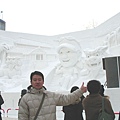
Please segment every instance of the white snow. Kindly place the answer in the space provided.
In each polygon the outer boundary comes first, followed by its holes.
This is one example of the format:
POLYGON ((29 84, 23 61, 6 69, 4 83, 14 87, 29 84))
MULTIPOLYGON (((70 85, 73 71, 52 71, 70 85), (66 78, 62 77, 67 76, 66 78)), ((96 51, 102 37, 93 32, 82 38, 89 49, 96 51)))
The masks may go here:
MULTIPOLYGON (((5 103, 2 107, 3 109, 4 107, 5 111, 9 108, 14 108, 12 109, 18 108, 17 103, 20 96, 20 93, 21 89, 25 88, 30 84, 29 81, 29 76, 32 71, 36 70, 40 70, 44 74, 46 78, 50 71, 55 68, 55 66, 59 63, 57 51, 57 47, 59 43, 59 38, 67 36, 71 36, 75 38, 80 44, 82 49, 84 50, 87 48, 93 49, 99 46, 101 46, 105 45, 106 36, 120 27, 120 13, 117 14, 99 26, 93 29, 83 31, 79 31, 53 36, 34 35, 32 34, 19 33, 4 31, 0 30, 0 44, 3 43, 9 44, 10 48, 15 47, 14 51, 11 48, 11 53, 9 53, 10 57, 17 54, 14 53, 19 53, 23 55, 24 53, 24 60, 22 68, 22 76, 18 76, 10 79, 8 77, 4 76, 0 77, 0 82, 1 89, 3 97, 4 97, 5 103), (45 56, 46 52, 44 51, 48 51, 46 56, 45 62, 44 60, 40 67, 38 62, 38 66, 35 64, 33 55, 31 58, 30 54, 39 53, 43 54, 43 52, 45 56), (31 49, 27 49, 28 46, 31 49), (17 52, 18 48, 19 46, 19 52, 18 50, 17 52), (35 49, 35 48, 39 48, 40 49, 35 49), (31 65, 31 64, 35 66, 31 66, 31 65), (20 51, 23 50, 25 51, 20 51)), ((110 96, 110 100, 112 104, 114 111, 116 112, 120 111, 119 104, 120 89, 119 88, 115 88, 107 89, 106 87, 106 94, 110 96)), ((118 45, 112 47, 110 50, 112 50, 113 48, 113 53, 110 51, 112 53, 111 56, 118 55, 120 55, 120 52, 118 52, 120 48, 120 43, 116 44, 118 45)), ((2 66, 0 70, 4 71, 2 66)), ((0 75, 1 76, 2 72, 0 75)))

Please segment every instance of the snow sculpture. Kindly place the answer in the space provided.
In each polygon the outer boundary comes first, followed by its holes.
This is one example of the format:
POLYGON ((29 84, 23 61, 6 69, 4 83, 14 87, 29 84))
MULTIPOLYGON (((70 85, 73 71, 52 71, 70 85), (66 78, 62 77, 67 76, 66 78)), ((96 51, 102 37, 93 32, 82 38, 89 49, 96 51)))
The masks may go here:
POLYGON ((116 34, 117 38, 116 36, 117 40, 117 44, 120 45, 120 28, 119 26, 116 30, 117 32, 117 36, 116 34))
POLYGON ((116 46, 120 44, 120 27, 117 28, 113 31, 110 33, 106 35, 106 41, 105 41, 109 48, 114 47, 112 46, 116 46))
POLYGON ((0 67, 4 66, 6 61, 6 58, 7 50, 9 50, 9 46, 5 43, 1 43, 3 44, 0 44, 0 67))
POLYGON ((21 71, 22 62, 21 62, 20 58, 12 57, 11 58, 8 54, 10 50, 13 46, 14 45, 10 45, 6 43, 1 43, 0 46, 0 90, 3 91, 4 91, 9 88, 13 88, 21 84, 21 81, 17 81, 16 78, 18 79, 22 79, 21 76, 22 72, 21 71))
POLYGON ((0 77, 8 79, 11 79, 15 77, 16 75, 17 77, 17 78, 21 76, 21 71, 20 70, 21 66, 21 62, 19 58, 12 57, 11 59, 8 54, 8 53, 10 49, 11 48, 13 47, 5 43, 2 43, 0 46, 0 56, 1 60, 0 73, 0 77))
POLYGON ((110 52, 112 56, 119 56, 120 54, 120 52, 117 50, 120 49, 120 27, 117 27, 115 30, 106 35, 106 38, 104 42, 104 45, 107 45, 110 52))
POLYGON ((3 66, 5 67, 1 70, 0 71, 0 77, 3 77, 9 79, 16 78, 20 78, 21 76, 21 68, 22 64, 19 58, 8 58, 6 62, 6 66, 3 66))
POLYGON ((6 65, 1 69, 0 70, 0 85, 1 91, 3 91, 9 88, 10 89, 11 87, 11 89, 22 84, 23 77, 22 79, 21 74, 21 67, 22 63, 21 63, 20 59, 16 58, 8 58, 6 62, 6 65))
POLYGON ((57 50, 59 57, 60 63, 50 72, 46 78, 46 83, 47 89, 53 90, 54 91, 65 90, 69 90, 74 83, 74 82, 78 80, 80 76, 80 72, 82 68, 81 61, 80 61, 82 54, 81 48, 79 42, 77 42, 74 38, 70 37, 64 37, 60 39, 60 42, 57 50))
POLYGON ((111 33, 107 35, 107 39, 108 47, 111 47, 117 45, 116 35, 116 31, 112 31, 111 33))
MULTIPOLYGON (((93 49, 88 49, 84 50, 85 56, 86 56, 84 62, 84 70, 83 68, 82 73, 81 80, 86 80, 83 82, 87 83, 88 81, 88 80, 92 79, 96 79, 101 80, 99 81, 103 84, 105 84, 106 80, 105 79, 105 70, 104 72, 102 65, 103 67, 102 62, 102 58, 108 56, 108 52, 107 51, 108 47, 106 46, 101 46, 97 47, 98 48, 91 50, 93 49)), ((79 81, 76 83, 79 84, 79 81)))

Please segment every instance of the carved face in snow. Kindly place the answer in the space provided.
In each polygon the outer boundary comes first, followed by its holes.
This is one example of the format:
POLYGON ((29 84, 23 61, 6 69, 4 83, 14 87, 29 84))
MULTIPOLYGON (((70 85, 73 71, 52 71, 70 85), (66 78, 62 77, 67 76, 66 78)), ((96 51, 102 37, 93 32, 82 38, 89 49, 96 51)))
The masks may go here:
POLYGON ((73 50, 69 48, 64 47, 60 49, 58 53, 59 53, 59 59, 63 67, 69 67, 74 66, 77 62, 79 58, 80 55, 78 51, 73 51, 73 50))
POLYGON ((87 53, 86 54, 86 60, 85 61, 88 67, 96 67, 100 65, 101 63, 101 57, 99 53, 93 52, 89 52, 87 53))
POLYGON ((98 48, 97 48, 93 50, 88 50, 84 51, 84 52, 86 56, 85 62, 86 62, 87 67, 91 68, 89 67, 93 68, 96 67, 101 66, 102 62, 102 58, 107 55, 107 51, 106 53, 107 47, 100 47, 98 48))

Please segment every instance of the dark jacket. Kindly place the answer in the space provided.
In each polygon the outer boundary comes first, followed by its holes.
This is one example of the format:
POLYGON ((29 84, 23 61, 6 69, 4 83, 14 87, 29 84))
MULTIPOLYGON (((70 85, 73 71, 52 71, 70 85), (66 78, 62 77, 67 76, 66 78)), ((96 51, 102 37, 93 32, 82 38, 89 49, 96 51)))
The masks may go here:
POLYGON ((0 108, 1 110, 1 106, 4 102, 3 98, 0 94, 0 108))
POLYGON ((65 113, 64 118, 64 120, 83 120, 83 115, 82 114, 83 110, 82 101, 84 98, 84 96, 82 96, 81 99, 82 100, 76 103, 77 104, 72 104, 67 106, 63 106, 63 112, 65 113))
MULTIPOLYGON (((85 111, 86 116, 86 120, 97 120, 98 118, 99 113, 102 109, 102 96, 99 94, 90 94, 92 95, 88 95, 83 101, 83 107, 85 111)), ((106 112, 112 115, 113 119, 114 120, 115 117, 114 112, 111 105, 110 101, 106 98, 105 97, 104 102, 105 106, 104 107, 106 112)))
MULTIPOLYGON (((0 108, 1 110, 1 106, 4 102, 2 95, 0 95, 0 108)), ((0 112, 0 120, 2 120, 1 111, 0 112)))

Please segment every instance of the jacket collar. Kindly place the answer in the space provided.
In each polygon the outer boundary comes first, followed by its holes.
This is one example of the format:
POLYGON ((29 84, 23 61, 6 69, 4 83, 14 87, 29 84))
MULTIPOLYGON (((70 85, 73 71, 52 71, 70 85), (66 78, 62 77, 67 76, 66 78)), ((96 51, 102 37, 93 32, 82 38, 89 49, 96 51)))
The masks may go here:
POLYGON ((90 94, 87 96, 91 97, 94 97, 101 96, 99 93, 97 94, 90 94))
POLYGON ((36 93, 40 93, 39 94, 44 92, 46 90, 42 87, 41 89, 36 89, 31 86, 30 87, 28 90, 28 93, 34 93, 32 94, 36 93))

